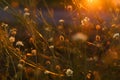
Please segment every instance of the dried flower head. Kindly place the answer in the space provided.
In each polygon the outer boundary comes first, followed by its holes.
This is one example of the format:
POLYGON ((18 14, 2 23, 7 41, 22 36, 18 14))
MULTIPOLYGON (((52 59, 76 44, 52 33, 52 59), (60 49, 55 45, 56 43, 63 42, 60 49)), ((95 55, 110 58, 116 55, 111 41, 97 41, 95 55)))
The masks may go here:
POLYGON ((64 21, 65 20, 61 19, 60 18, 59 23, 64 23, 64 21))
POLYGON ((100 30, 101 28, 101 26, 100 25, 96 25, 96 30, 100 30))
POLYGON ((24 8, 24 11, 27 12, 30 10, 28 8, 24 8))
POLYGON ((23 42, 21 41, 17 41, 16 44, 16 46, 24 46, 23 42))
POLYGON ((17 34, 17 29, 16 28, 12 28, 11 30, 10 28, 10 34, 14 36, 15 35, 17 34))
POLYGON ((66 72, 65 72, 68 77, 71 76, 73 76, 73 71, 71 69, 67 69, 66 72))
POLYGON ((50 45, 49 48, 52 49, 54 48, 54 45, 50 45))
POLYGON ((59 36, 60 41, 64 41, 64 36, 62 35, 59 36))
POLYGON ((31 50, 31 53, 34 55, 38 54, 37 53, 37 51, 38 50, 35 49, 31 50))
POLYGON ((18 69, 23 69, 25 67, 23 65, 19 63, 18 66, 17 64, 18 69))
POLYGON ((7 24, 3 22, 1 24, 2 27, 8 27, 8 24, 7 24))
POLYGON ((87 79, 90 79, 91 77, 91 73, 89 73, 86 75, 87 79))
POLYGON ((83 26, 89 22, 91 20, 87 17, 85 17, 82 21, 81 19, 81 23, 83 26))
POLYGON ((47 62, 46 60, 46 64, 49 65, 52 63, 48 60, 47 62))
POLYGON ((119 37, 120 35, 119 33, 115 33, 113 36, 113 38, 119 37))
POLYGON ((56 70, 60 70, 61 69, 60 65, 56 65, 55 68, 56 70))
POLYGON ((100 41, 101 37, 99 35, 95 35, 97 36, 95 37, 96 41, 100 41))
POLYGON ((72 11, 73 9, 72 5, 69 5, 65 8, 69 11, 72 11))
POLYGON ((15 37, 11 36, 10 38, 9 36, 9 40, 11 43, 15 42, 15 37))

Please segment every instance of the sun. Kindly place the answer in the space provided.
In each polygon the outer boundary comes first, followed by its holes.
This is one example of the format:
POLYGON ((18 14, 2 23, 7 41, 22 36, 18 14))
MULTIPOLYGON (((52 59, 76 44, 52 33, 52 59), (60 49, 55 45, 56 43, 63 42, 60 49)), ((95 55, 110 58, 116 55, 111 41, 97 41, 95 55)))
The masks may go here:
POLYGON ((87 0, 86 3, 86 5, 90 8, 94 8, 92 9, 98 8, 98 9, 102 7, 102 1, 100 0, 87 0))
POLYGON ((75 5, 79 8, 83 8, 87 10, 101 10, 103 7, 103 2, 105 1, 101 0, 72 0, 74 5, 75 5))

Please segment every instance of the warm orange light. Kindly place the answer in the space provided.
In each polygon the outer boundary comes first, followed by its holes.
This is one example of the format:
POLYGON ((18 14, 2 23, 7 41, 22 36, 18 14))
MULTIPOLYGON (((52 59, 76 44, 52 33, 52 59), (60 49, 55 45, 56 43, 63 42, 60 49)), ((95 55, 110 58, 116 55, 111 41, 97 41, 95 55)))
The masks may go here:
POLYGON ((83 8, 84 9, 91 12, 92 11, 98 11, 107 10, 112 8, 116 8, 115 9, 120 6, 120 0, 72 0, 73 4, 79 9, 83 8))
POLYGON ((113 6, 119 6, 120 4, 120 0, 112 0, 111 2, 113 6))
POLYGON ((88 8, 95 9, 101 9, 102 7, 102 1, 100 0, 87 0, 86 3, 88 7, 88 8))
POLYGON ((92 3, 94 0, 88 0, 88 2, 92 3))

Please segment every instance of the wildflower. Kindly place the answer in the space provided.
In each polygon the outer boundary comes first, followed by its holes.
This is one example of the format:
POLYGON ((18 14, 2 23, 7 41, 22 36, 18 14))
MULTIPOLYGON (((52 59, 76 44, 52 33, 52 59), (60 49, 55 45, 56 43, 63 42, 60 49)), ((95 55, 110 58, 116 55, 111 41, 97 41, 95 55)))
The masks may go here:
POLYGON ((98 35, 96 35, 95 39, 97 40, 95 41, 100 41, 101 39, 102 38, 98 35))
POLYGON ((90 21, 90 20, 87 16, 86 18, 85 16, 84 21, 90 21))
POLYGON ((97 55, 96 57, 95 55, 93 58, 94 61, 97 61, 98 59, 97 55))
POLYGON ((15 37, 11 36, 9 39, 9 40, 11 43, 15 42, 15 37))
POLYGON ((96 30, 100 30, 101 28, 101 26, 100 25, 96 25, 96 30))
POLYGON ((8 10, 9 7, 7 6, 5 6, 3 10, 5 11, 8 10))
POLYGON ((49 48, 52 49, 54 48, 54 45, 50 45, 49 48))
POLYGON ((87 79, 91 79, 92 74, 89 72, 86 76, 87 79))
POLYGON ((29 43, 34 43, 34 38, 32 37, 29 38, 29 43))
POLYGON ((25 11, 24 16, 25 17, 30 16, 29 9, 28 8, 24 8, 24 13, 25 11))
POLYGON ((46 61, 46 64, 49 65, 52 63, 50 61, 46 61))
POLYGON ((85 34, 81 33, 77 33, 73 35, 72 38, 74 41, 79 40, 86 41, 87 40, 87 36, 85 34))
POLYGON ((65 20, 61 19, 60 18, 59 23, 64 23, 64 21, 65 20))
POLYGON ((20 64, 17 65, 18 69, 23 69, 24 68, 22 64, 18 63, 20 64))
POLYGON ((8 27, 8 24, 7 24, 3 22, 1 25, 3 27, 8 27))
POLYGON ((47 40, 50 42, 54 41, 53 40, 53 37, 52 37, 47 40))
POLYGON ((22 64, 26 62, 22 59, 21 59, 18 61, 22 64))
POLYGON ((56 70, 60 70, 61 69, 60 65, 56 65, 55 68, 56 70))
POLYGON ((93 58, 91 57, 87 59, 89 61, 93 61, 93 58))
POLYGON ((85 25, 83 20, 81 20, 81 24, 84 25, 85 25))
POLYGON ((72 11, 73 9, 72 5, 69 5, 66 7, 68 11, 72 11))
POLYGON ((81 19, 81 24, 84 25, 90 21, 91 20, 87 17, 85 17, 82 21, 81 19))
POLYGON ((29 12, 25 12, 24 15, 24 17, 29 16, 30 16, 30 13, 29 12))
POLYGON ((38 50, 34 49, 30 52, 34 55, 36 55, 37 51, 38 50))
POLYGON ((60 35, 59 39, 62 41, 64 41, 64 36, 60 35))
POLYGON ((111 28, 112 27, 116 27, 117 25, 116 24, 112 24, 111 28))
POLYGON ((106 31, 107 29, 107 27, 103 27, 102 30, 102 31, 106 31))
POLYGON ((120 35, 119 33, 115 33, 113 36, 113 38, 119 37, 120 35))
POLYGON ((73 71, 71 69, 67 69, 65 73, 66 73, 67 76, 73 76, 73 71))
POLYGON ((16 28, 12 28, 11 30, 10 28, 10 34, 12 35, 16 35, 17 33, 17 29, 16 28))
POLYGON ((23 42, 21 41, 17 41, 16 44, 16 46, 24 46, 23 42))
POLYGON ((24 8, 24 11, 27 12, 30 10, 28 8, 24 8))

